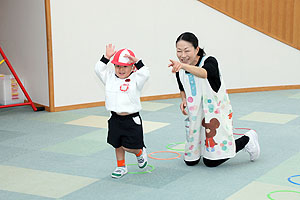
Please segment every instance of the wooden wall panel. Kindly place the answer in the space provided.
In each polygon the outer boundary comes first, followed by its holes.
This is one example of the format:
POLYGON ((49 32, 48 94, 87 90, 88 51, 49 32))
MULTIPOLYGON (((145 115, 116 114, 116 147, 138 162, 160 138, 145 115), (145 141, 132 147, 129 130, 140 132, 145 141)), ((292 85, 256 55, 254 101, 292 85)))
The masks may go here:
MULTIPOLYGON (((287 11, 286 20, 289 21, 294 22, 294 17, 293 13, 295 12, 289 12, 289 10, 293 10, 294 8, 294 1, 287 1, 287 11)), ((286 36, 286 40, 290 42, 291 43, 293 43, 293 29, 294 25, 292 24, 289 26, 287 22, 285 25, 286 31, 287 29, 286 36)), ((299 18, 298 23, 300 23, 300 19, 299 18)))
POLYGON ((198 0, 209 6, 239 21, 257 30, 283 42, 299 50, 300 50, 300 0, 234 0, 198 0))
POLYGON ((262 1, 256 0, 256 4, 255 8, 257 12, 256 13, 256 25, 259 30, 262 30, 264 26, 264 18, 265 20, 264 13, 264 1, 262 1))
POLYGON ((56 111, 55 110, 54 93, 54 81, 53 62, 53 52, 52 39, 51 12, 50 0, 46 0, 44 1, 45 5, 45 9, 46 27, 46 32, 47 44, 47 48, 48 68, 48 78, 49 98, 49 107, 46 107, 46 110, 52 112, 56 111))
POLYGON ((295 13, 293 17, 294 17, 293 22, 294 22, 293 26, 294 24, 293 31, 293 42, 294 40, 297 46, 295 47, 299 49, 300 49, 300 0, 295 0, 294 5, 294 13, 295 13))

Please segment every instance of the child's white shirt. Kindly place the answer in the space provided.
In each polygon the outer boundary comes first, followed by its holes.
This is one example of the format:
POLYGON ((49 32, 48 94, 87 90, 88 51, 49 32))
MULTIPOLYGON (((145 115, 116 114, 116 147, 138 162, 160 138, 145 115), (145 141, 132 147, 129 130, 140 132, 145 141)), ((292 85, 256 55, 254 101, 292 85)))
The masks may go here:
POLYGON ((105 63, 100 60, 96 63, 95 67, 95 71, 98 76, 105 86, 105 106, 108 111, 113 111, 117 113, 127 112, 128 113, 133 113, 138 112, 142 109, 140 99, 142 89, 150 74, 148 67, 143 65, 142 61, 137 62, 141 67, 135 72, 131 73, 131 75, 125 79, 121 79, 116 76, 114 69, 108 67, 105 63))

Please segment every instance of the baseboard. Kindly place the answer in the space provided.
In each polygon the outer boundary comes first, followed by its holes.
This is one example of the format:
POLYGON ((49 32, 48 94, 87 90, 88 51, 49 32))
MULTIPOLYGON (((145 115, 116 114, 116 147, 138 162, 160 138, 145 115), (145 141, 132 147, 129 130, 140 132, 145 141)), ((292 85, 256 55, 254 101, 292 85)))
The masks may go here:
POLYGON ((102 102, 98 102, 90 103, 81 104, 66 106, 56 107, 54 108, 54 112, 64 111, 71 110, 86 108, 97 107, 101 106, 105 106, 105 102, 103 100, 102 102))
MULTIPOLYGON (((268 91, 279 90, 298 89, 300 89, 300 85, 286 85, 284 86, 278 86, 258 87, 246 88, 232 89, 228 89, 227 92, 230 93, 238 93, 257 92, 268 91)), ((55 112, 71 110, 86 108, 96 107, 101 106, 105 106, 105 101, 100 101, 102 102, 98 102, 81 104, 67 106, 55 107, 53 112, 55 112)), ((141 101, 161 100, 162 99, 180 98, 180 94, 176 94, 172 94, 160 95, 151 96, 141 97, 141 101)), ((38 107, 42 106, 45 107, 46 111, 50 112, 50 108, 47 106, 40 105, 35 103, 38 107)))
POLYGON ((159 95, 151 96, 141 97, 141 101, 147 101, 156 100, 169 99, 176 98, 180 98, 180 94, 178 93, 179 94, 175 94, 159 95))
MULTIPOLYGON (((46 111, 50 112, 50 107, 40 104, 33 102, 33 103, 36 108, 40 107, 44 107, 46 111)), ((29 101, 28 100, 24 100, 24 103, 28 103, 29 101)))
MULTIPOLYGON (((84 104, 72 105, 69 106, 55 107, 54 112, 64 111, 77 109, 86 108, 94 107, 105 106, 105 102, 103 101, 99 102, 89 103, 84 104)), ((179 98, 180 96, 180 94, 169 94, 167 95, 159 95, 153 96, 141 97, 141 101, 146 101, 157 100, 164 99, 179 98)))
POLYGON ((227 92, 230 93, 239 93, 256 92, 268 91, 281 90, 298 89, 300 89, 300 85, 285 85, 283 86, 275 86, 259 87, 244 88, 234 89, 227 89, 227 92))

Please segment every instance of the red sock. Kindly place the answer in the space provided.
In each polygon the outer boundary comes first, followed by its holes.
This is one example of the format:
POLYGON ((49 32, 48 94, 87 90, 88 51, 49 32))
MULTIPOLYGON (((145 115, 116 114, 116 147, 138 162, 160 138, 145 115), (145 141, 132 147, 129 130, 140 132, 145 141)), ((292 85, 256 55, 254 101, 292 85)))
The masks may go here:
POLYGON ((139 153, 136 154, 137 158, 138 157, 142 155, 142 149, 140 149, 139 153))
POLYGON ((124 167, 125 165, 125 160, 117 160, 117 166, 120 167, 124 167))

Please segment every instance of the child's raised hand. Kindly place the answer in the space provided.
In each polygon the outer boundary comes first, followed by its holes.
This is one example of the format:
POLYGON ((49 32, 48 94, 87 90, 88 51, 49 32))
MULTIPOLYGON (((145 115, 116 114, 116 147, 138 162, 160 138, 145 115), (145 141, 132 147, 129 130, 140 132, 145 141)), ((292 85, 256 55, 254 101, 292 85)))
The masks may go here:
POLYGON ((170 63, 171 62, 168 66, 168 67, 172 67, 172 73, 178 72, 183 66, 181 65, 183 64, 177 61, 173 60, 170 59, 170 63))
POLYGON ((136 57, 126 54, 123 56, 127 58, 133 63, 136 63, 138 60, 136 57))
POLYGON ((105 57, 110 60, 111 57, 116 53, 115 48, 115 46, 111 44, 107 44, 109 45, 106 45, 106 52, 105 57))

